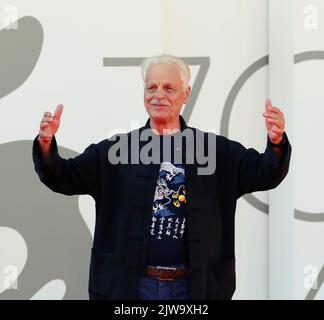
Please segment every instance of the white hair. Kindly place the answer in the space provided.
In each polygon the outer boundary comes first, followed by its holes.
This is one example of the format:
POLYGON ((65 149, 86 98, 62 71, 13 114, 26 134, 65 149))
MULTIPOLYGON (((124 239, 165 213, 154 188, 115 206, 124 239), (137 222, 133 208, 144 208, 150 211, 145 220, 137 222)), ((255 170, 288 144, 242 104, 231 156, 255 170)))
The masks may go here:
POLYGON ((178 68, 180 72, 181 79, 183 80, 183 88, 185 91, 189 84, 190 78, 190 70, 186 62, 179 58, 171 55, 164 54, 158 56, 145 58, 142 63, 141 66, 141 71, 143 80, 145 83, 146 75, 148 70, 151 65, 166 64, 175 64, 178 68))

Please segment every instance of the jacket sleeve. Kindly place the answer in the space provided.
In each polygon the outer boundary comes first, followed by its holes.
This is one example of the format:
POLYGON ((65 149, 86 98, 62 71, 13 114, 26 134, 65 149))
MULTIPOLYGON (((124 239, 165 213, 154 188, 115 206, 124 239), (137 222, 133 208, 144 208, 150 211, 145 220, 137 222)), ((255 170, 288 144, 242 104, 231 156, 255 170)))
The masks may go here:
POLYGON ((99 183, 98 176, 99 166, 98 153, 96 145, 92 144, 86 148, 84 152, 74 158, 62 159, 59 154, 56 139, 54 137, 51 143, 51 153, 50 160, 45 163, 42 158, 40 147, 37 137, 34 140, 32 154, 35 170, 43 183, 53 191, 67 195, 86 194, 90 194, 95 200, 98 194, 98 187, 99 183))
POLYGON ((257 191, 262 191, 272 189, 278 186, 288 173, 291 154, 291 146, 285 132, 284 134, 284 143, 281 147, 281 155, 277 155, 274 151, 269 139, 268 140, 266 149, 264 153, 260 153, 252 148, 247 149, 237 142, 232 145, 232 153, 236 160, 237 167, 235 171, 237 172, 237 198, 238 198, 247 193, 251 193, 257 191))

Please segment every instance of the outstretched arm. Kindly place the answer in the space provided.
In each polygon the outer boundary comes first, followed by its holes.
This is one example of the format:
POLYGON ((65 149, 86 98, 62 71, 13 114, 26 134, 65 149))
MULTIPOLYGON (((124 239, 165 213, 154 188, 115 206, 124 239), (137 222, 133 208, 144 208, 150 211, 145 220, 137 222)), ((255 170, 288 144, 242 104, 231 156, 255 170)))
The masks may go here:
POLYGON ((41 122, 38 136, 35 139, 33 145, 33 158, 35 169, 41 181, 52 190, 56 192, 68 195, 83 194, 89 194, 95 198, 98 194, 99 176, 99 157, 97 147, 94 143, 86 148, 84 152, 74 158, 66 159, 62 159, 59 155, 55 136, 60 124, 60 118, 64 107, 60 104, 56 109, 53 117, 50 112, 45 112, 41 122))
POLYGON ((291 153, 291 147, 285 132, 285 120, 284 115, 279 108, 272 106, 271 102, 268 98, 266 101, 266 111, 262 114, 265 118, 268 135, 267 147, 264 153, 260 153, 252 148, 247 149, 240 144, 233 144, 232 151, 234 158, 238 160, 237 175, 238 179, 237 198, 247 193, 258 191, 262 191, 275 188, 285 177, 288 173, 291 153))

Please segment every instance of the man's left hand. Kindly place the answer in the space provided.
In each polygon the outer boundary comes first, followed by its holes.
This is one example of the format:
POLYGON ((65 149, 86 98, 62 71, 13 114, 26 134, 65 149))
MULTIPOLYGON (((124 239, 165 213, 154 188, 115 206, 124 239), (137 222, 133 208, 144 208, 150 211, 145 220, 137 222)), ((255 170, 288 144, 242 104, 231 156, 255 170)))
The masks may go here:
POLYGON ((271 99, 266 99, 265 106, 266 110, 263 114, 264 118, 265 116, 266 127, 268 131, 268 135, 271 142, 275 144, 279 144, 282 140, 282 137, 285 130, 285 120, 283 112, 278 108, 273 106, 270 100, 271 99))

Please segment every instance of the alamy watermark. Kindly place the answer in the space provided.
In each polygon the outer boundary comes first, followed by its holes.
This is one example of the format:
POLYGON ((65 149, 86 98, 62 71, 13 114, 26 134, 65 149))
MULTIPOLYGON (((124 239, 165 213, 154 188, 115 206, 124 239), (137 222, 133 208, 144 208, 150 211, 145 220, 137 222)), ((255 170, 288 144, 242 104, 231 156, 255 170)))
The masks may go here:
POLYGON ((212 175, 216 169, 216 135, 212 132, 203 132, 198 129, 187 128, 181 131, 174 132, 169 129, 164 129, 162 134, 158 134, 150 128, 145 128, 141 130, 133 130, 129 133, 126 132, 114 134, 109 140, 113 142, 108 151, 108 162, 114 165, 119 164, 142 164, 146 165, 153 164, 159 164, 162 162, 172 162, 175 164, 197 164, 197 175, 212 175))
POLYGON ((18 10, 16 6, 7 4, 3 8, 3 27, 6 29, 10 29, 14 30, 18 29, 18 10))
POLYGON ((3 276, 4 274, 3 280, 3 284, 2 282, 3 288, 4 290, 13 289, 18 289, 18 274, 19 274, 17 266, 13 265, 6 265, 3 269, 3 276))
POLYGON ((319 272, 317 267, 313 265, 306 265, 304 268, 304 274, 307 276, 305 276, 303 284, 305 289, 307 290, 314 289, 318 289, 318 276, 319 272))
POLYGON ((318 9, 316 6, 312 5, 308 5, 304 7, 304 15, 305 13, 304 20, 304 28, 307 30, 317 30, 318 28, 318 9))

